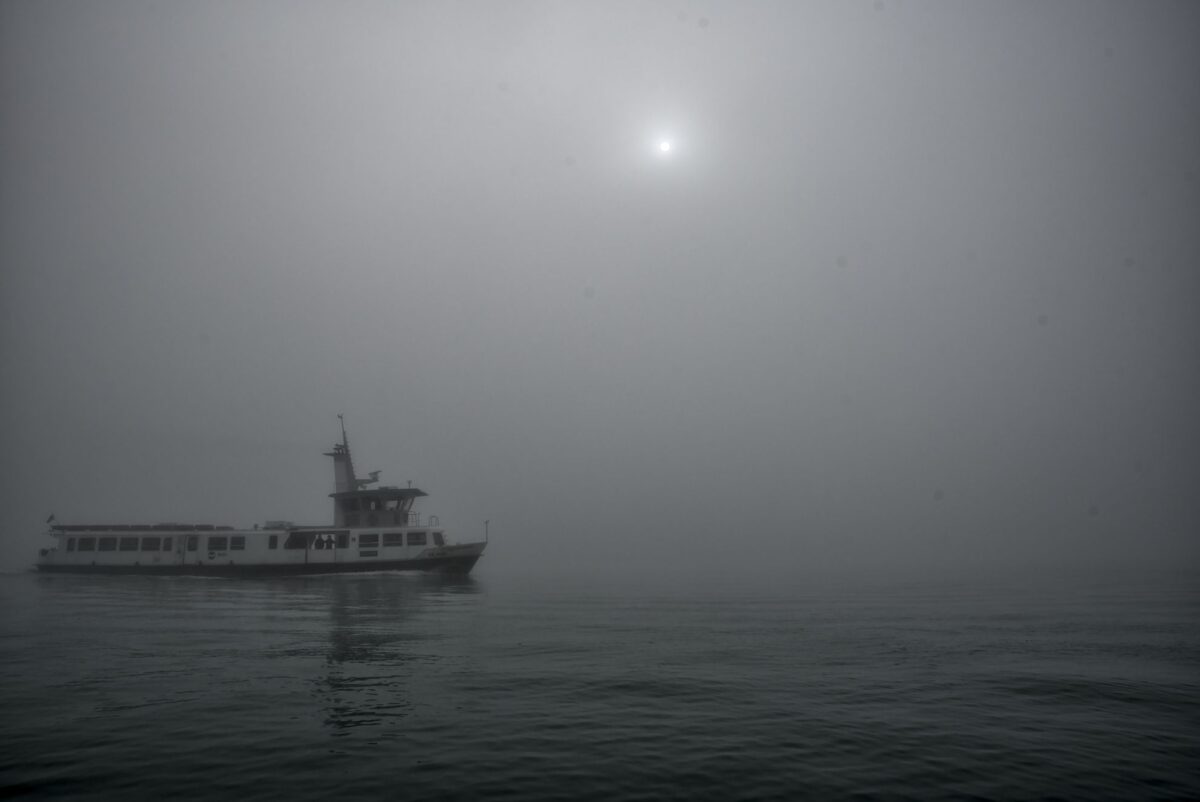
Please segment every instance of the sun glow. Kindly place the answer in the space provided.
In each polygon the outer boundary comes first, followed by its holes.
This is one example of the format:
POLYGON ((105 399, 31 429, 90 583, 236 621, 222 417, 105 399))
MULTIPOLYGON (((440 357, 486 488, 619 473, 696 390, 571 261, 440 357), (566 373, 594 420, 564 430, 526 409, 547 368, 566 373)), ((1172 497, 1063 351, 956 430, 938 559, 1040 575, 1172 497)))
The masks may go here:
POLYGON ((643 157, 662 165, 670 163, 691 155, 692 151, 685 140, 680 138, 681 129, 670 125, 650 126, 643 134, 639 149, 643 157))

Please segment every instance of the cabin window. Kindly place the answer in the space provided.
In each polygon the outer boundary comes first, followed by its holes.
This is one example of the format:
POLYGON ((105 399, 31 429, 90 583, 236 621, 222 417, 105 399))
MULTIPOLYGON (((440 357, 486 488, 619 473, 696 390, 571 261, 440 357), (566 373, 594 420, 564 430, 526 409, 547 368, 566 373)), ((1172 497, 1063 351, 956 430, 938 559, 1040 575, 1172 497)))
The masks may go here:
POLYGON ((308 544, 306 533, 298 532, 291 532, 283 545, 285 549, 306 549, 308 544))
POLYGON ((336 540, 337 548, 348 548, 349 544, 349 533, 347 532, 337 533, 336 540))
POLYGON ((432 535, 434 544, 437 546, 444 546, 444 538, 442 532, 433 532, 432 535))
POLYGON ((75 538, 68 538, 67 545, 67 551, 71 552, 75 551, 75 547, 76 543, 75 538))
POLYGON ((162 547, 161 547, 163 551, 171 551, 172 547, 172 537, 164 537, 162 540, 162 547))
POLYGON ((159 551, 161 540, 159 537, 144 537, 141 541, 141 551, 159 551))
POLYGON ((407 541, 409 546, 422 546, 426 545, 426 532, 422 531, 418 532, 409 532, 407 541))
POLYGON ((80 537, 78 544, 78 551, 96 551, 96 541, 94 537, 80 537))
POLYGON ((228 538, 225 536, 209 536, 207 542, 209 552, 210 551, 226 551, 227 549, 228 538))
POLYGON ((359 537, 359 544, 360 548, 373 548, 379 545, 379 534, 364 534, 359 537))
POLYGON ((230 539, 230 550, 245 550, 245 536, 232 536, 230 539))
POLYGON ((359 555, 361 557, 375 557, 379 554, 377 549, 373 549, 371 550, 360 550, 359 555))
POLYGON ((385 547, 390 546, 404 546, 404 533, 400 532, 393 533, 383 533, 383 544, 385 547))
POLYGON ((113 537, 100 537, 98 543, 98 551, 112 551, 116 550, 117 544, 117 538, 113 537))
POLYGON ((187 536, 187 551, 192 552, 197 551, 198 547, 198 536, 193 535, 191 536, 187 536))
POLYGON ((119 544, 119 551, 137 551, 139 546, 139 539, 136 537, 121 537, 119 544))
POLYGON ((268 537, 268 548, 273 550, 278 548, 278 536, 273 534, 268 537))

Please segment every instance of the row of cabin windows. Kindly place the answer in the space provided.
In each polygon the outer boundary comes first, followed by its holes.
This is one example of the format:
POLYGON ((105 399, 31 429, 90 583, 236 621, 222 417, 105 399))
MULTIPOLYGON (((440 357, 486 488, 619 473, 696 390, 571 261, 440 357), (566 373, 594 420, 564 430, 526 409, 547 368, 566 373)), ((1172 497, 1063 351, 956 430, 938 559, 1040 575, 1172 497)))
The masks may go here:
MULTIPOLYGON (((208 536, 206 545, 208 551, 232 551, 245 549, 245 536, 208 536)), ((187 536, 187 551, 193 552, 198 550, 199 536, 187 536)), ((273 541, 275 536, 270 536, 273 541)))
MULTIPOLYGON (((98 537, 82 537, 67 539, 67 551, 145 551, 154 552, 172 550, 173 537, 98 537)), ((219 551, 245 549, 245 536, 213 536, 208 538, 208 550, 219 551)), ((189 551, 196 551, 199 537, 189 535, 187 545, 189 551)))
POLYGON ((120 537, 83 537, 79 538, 67 538, 67 552, 80 551, 168 551, 172 550, 172 537, 120 537))
POLYGON ((245 536, 210 536, 207 540, 207 547, 209 551, 245 550, 245 536))
MULTIPOLYGON (((382 533, 382 545, 386 547, 391 546, 405 546, 405 533, 382 533)), ((359 536, 359 548, 372 548, 380 545, 380 534, 364 534, 359 536)), ((423 531, 407 533, 407 545, 412 546, 423 546, 427 544, 427 533, 423 531)), ((435 545, 440 546, 444 545, 443 533, 433 531, 432 535, 435 545)))
MULTIPOLYGON (((67 551, 170 551, 172 547, 172 537, 82 537, 67 539, 67 551)), ((208 551, 233 551, 245 549, 245 536, 208 536, 206 545, 208 551)), ((315 549, 332 548, 347 548, 349 544, 349 533, 316 535, 310 546, 315 549)), ((302 549, 310 547, 308 533, 292 532, 283 546, 287 549, 302 549)), ((382 546, 405 546, 405 533, 383 533, 382 546)), ((378 547, 380 543, 380 534, 364 534, 359 537, 359 547, 378 547)), ((408 532, 407 545, 412 546, 425 546, 427 532, 408 532)), ((199 537, 194 535, 187 538, 187 551, 198 551, 199 537)), ((444 545, 442 532, 432 532, 433 542, 438 546, 444 545)), ((268 549, 278 548, 278 536, 273 534, 268 537, 268 549)))

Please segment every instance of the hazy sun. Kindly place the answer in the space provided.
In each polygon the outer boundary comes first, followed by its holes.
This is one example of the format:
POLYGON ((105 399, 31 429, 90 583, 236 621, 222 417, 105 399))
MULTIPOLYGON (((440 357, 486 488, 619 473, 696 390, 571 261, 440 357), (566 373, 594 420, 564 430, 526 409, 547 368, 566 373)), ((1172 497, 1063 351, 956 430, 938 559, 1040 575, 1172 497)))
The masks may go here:
POLYGON ((670 152, 672 148, 672 143, 668 140, 663 140, 659 142, 658 147, 659 153, 666 154, 670 152))

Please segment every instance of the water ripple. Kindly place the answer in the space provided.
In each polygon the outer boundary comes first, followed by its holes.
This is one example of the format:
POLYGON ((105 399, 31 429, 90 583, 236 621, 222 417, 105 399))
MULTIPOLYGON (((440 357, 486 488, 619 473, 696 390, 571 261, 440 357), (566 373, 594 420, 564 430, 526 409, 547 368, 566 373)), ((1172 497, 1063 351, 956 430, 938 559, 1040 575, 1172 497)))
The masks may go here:
POLYGON ((610 598, 506 591, 502 584, 382 575, 286 581, 42 581, 36 577, 7 578, 0 586, 0 775, 5 793, 38 796, 307 799, 402 796, 407 799, 782 799, 1184 798, 1200 796, 1200 684, 1196 672, 1200 635, 1195 597, 1146 592, 1124 597, 1020 599, 979 594, 751 599, 610 598))

